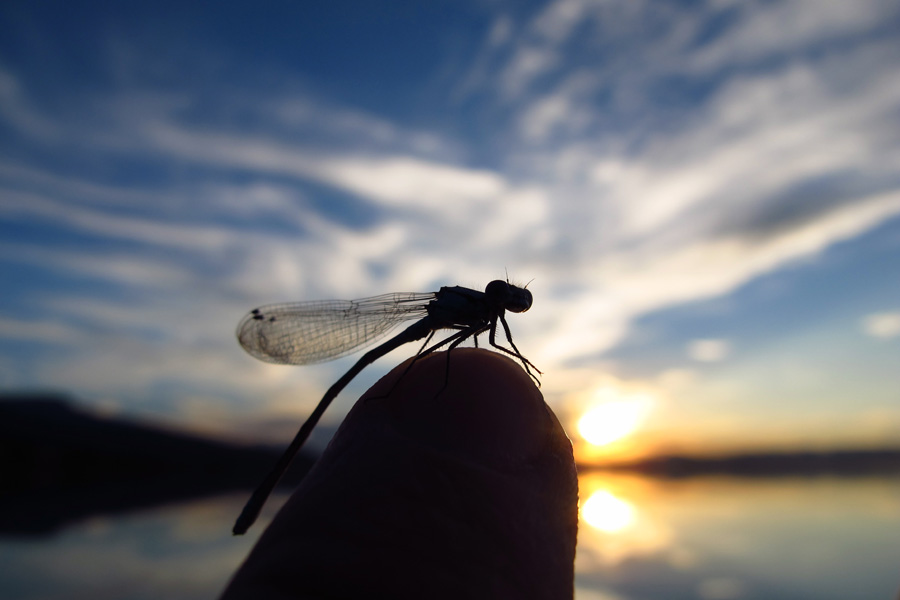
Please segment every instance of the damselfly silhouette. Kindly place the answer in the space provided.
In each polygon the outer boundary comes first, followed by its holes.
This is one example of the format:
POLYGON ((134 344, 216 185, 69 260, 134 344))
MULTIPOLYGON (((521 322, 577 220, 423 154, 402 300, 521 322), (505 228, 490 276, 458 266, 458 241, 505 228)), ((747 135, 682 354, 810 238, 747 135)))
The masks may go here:
POLYGON ((331 300, 268 305, 251 311, 239 324, 237 334, 241 346, 251 355, 266 362, 301 365, 333 360, 373 343, 402 321, 419 319, 397 335, 363 355, 325 394, 269 474, 252 495, 235 524, 233 533, 240 536, 254 523, 263 505, 331 402, 351 380, 369 364, 401 345, 426 338, 415 358, 429 354, 442 347, 450 351, 469 338, 473 338, 477 347, 477 335, 487 332, 491 346, 518 359, 531 377, 538 381, 532 370, 541 373, 514 345, 504 311, 519 313, 527 311, 532 305, 532 292, 500 280, 489 282, 484 292, 458 286, 441 288, 434 293, 394 293, 351 301, 331 300), (452 335, 432 346, 428 346, 435 332, 443 329, 457 330, 452 335), (495 339, 498 320, 502 326, 511 349, 500 346, 495 339))

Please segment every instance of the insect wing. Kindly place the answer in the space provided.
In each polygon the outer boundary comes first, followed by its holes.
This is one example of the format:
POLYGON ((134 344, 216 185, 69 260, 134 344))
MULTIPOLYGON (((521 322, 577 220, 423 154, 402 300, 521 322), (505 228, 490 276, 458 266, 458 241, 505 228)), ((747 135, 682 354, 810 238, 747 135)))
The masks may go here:
POLYGON ((237 336, 243 349, 256 358, 270 363, 300 365, 329 361, 351 353, 373 343, 403 321, 425 317, 427 303, 435 298, 435 293, 393 293, 356 300, 332 300, 275 304, 256 309, 247 314, 238 325, 237 336))

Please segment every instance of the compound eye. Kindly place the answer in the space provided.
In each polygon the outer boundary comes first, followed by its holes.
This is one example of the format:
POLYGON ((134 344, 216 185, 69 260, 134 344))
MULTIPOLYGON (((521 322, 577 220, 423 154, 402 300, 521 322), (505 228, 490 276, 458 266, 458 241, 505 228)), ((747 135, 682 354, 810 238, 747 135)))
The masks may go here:
POLYGON ((510 298, 507 303, 506 309, 512 312, 519 313, 527 311, 532 305, 533 297, 530 291, 522 288, 513 287, 510 291, 510 298))

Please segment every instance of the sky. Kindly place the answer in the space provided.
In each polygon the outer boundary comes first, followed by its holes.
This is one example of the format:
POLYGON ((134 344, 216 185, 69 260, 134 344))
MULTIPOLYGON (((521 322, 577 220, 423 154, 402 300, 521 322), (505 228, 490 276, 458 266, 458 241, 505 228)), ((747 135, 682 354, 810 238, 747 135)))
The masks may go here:
MULTIPOLYGON (((535 298, 530 312, 508 316, 517 347, 544 372, 541 389, 578 447, 595 457, 665 451, 892 446, 900 434, 900 43, 900 7, 890 0, 682 1, 611 0, 374 2, 54 2, 6 0, 0 11, 0 391, 60 391, 97 410, 243 439, 286 440, 354 357, 308 367, 273 366, 254 360, 237 345, 234 329, 247 310, 272 302, 365 297, 394 291, 427 292, 452 284, 481 289, 494 278, 529 286, 535 298), (577 423, 586 414, 613 427, 609 433, 577 423)), ((403 347, 360 376, 326 415, 324 431, 337 424, 361 391, 415 350, 403 347)))

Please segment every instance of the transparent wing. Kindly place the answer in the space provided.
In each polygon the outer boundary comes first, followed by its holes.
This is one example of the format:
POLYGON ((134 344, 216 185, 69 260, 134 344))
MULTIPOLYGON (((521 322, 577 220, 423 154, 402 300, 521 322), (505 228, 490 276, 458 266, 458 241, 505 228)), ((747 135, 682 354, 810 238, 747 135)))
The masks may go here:
POLYGON ((401 322, 425 317, 427 303, 435 298, 435 293, 393 293, 356 300, 332 300, 275 304, 256 309, 247 314, 238 325, 237 336, 242 347, 251 355, 266 362, 299 365, 329 361, 348 354, 373 343, 401 322))

